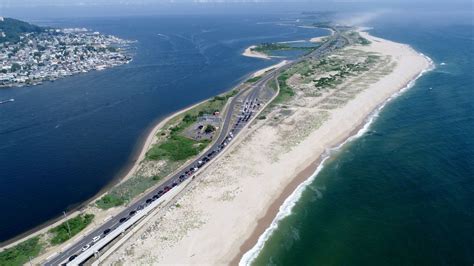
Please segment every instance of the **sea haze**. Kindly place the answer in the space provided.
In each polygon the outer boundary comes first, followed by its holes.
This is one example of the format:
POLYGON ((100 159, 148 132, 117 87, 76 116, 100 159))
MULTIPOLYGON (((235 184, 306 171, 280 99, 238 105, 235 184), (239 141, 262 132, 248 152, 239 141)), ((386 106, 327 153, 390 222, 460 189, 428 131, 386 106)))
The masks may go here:
POLYGON ((278 222, 278 227, 268 239, 258 257, 253 261, 253 265, 471 265, 474 261, 474 109, 473 71, 473 25, 442 23, 438 20, 428 20, 404 25, 400 23, 374 23, 373 35, 408 44, 432 58, 437 68, 423 75, 413 87, 391 102, 385 107, 364 135, 344 147, 328 161, 312 183, 308 185, 289 215, 278 222))
POLYGON ((7 89, 0 90, 0 100, 14 98, 14 103, 0 105, 0 208, 3 214, 0 220, 0 243, 62 214, 62 211, 72 208, 92 197, 113 180, 126 165, 131 163, 138 145, 153 124, 169 114, 192 104, 230 89, 251 72, 278 62, 242 57, 241 52, 248 46, 255 43, 306 39, 327 34, 325 30, 278 25, 278 17, 200 16, 166 16, 160 17, 95 18, 82 19, 40 20, 34 22, 44 25, 59 27, 83 27, 131 40, 138 40, 133 49, 134 59, 130 64, 103 71, 92 72, 45 83, 39 86, 7 89))

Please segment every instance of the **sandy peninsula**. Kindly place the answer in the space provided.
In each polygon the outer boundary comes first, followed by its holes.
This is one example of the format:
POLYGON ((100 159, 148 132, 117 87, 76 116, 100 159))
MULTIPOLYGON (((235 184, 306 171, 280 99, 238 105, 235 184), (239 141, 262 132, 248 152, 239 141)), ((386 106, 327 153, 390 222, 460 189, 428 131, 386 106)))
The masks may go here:
POLYGON ((263 59, 267 59, 268 60, 272 58, 268 55, 264 53, 259 52, 254 50, 253 49, 257 47, 256 45, 252 45, 245 49, 242 55, 247 57, 251 57, 263 59))
POLYGON ((431 65, 429 60, 406 45, 371 36, 362 32, 361 36, 370 41, 370 45, 353 45, 337 52, 328 61, 354 66, 364 66, 330 89, 314 92, 314 87, 338 73, 314 72, 308 77, 297 72, 286 81, 296 93, 293 99, 280 106, 271 107, 264 120, 258 120, 239 137, 225 154, 209 166, 201 176, 180 196, 172 207, 157 213, 121 247, 103 261, 103 265, 202 264, 210 265, 221 264, 238 264, 244 254, 254 247, 260 237, 273 221, 285 199, 293 192, 298 185, 312 175, 326 150, 343 142, 362 126, 370 114, 391 97, 409 84, 431 65))
MULTIPOLYGON (((63 217, 40 227, 19 237, 10 243, 0 248, 0 251, 10 248, 30 238, 38 236, 43 239, 49 235, 48 231, 53 228, 58 226, 66 220, 81 214, 88 213, 95 214, 94 223, 88 226, 87 229, 73 237, 71 240, 57 246, 45 245, 45 247, 38 257, 32 259, 32 263, 39 264, 63 251, 73 243, 79 241, 83 238, 90 232, 123 210, 123 206, 116 207, 105 210, 99 209, 94 203, 109 191, 111 187, 108 187, 82 205, 80 208, 68 213, 66 217, 63 217)), ((207 99, 179 111, 157 122, 153 127, 149 129, 149 133, 140 145, 134 156, 134 162, 121 173, 117 179, 119 185, 133 177, 137 172, 142 171, 147 166, 145 158, 147 151, 159 140, 158 133, 161 130, 172 120, 186 112, 202 104, 207 101, 207 99)), ((278 63, 256 71, 250 75, 251 78, 263 75, 268 71, 282 67, 289 62, 284 60, 278 63)), ((44 244, 48 241, 43 240, 44 244)), ((154 189, 152 187, 148 189, 154 189)))

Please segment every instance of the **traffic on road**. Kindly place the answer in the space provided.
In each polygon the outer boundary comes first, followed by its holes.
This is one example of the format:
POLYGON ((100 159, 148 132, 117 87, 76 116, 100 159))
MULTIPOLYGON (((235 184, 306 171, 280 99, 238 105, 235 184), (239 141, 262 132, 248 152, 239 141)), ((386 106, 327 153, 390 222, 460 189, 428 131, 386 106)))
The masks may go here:
POLYGON ((269 72, 263 77, 248 89, 239 91, 230 101, 227 108, 218 139, 214 143, 207 151, 189 164, 183 169, 167 180, 161 185, 137 201, 126 208, 116 216, 112 218, 80 240, 50 260, 45 263, 45 265, 58 265, 65 264, 78 265, 84 261, 77 261, 78 256, 100 242, 105 241, 104 237, 117 229, 124 230, 121 226, 132 217, 143 211, 147 205, 148 206, 179 185, 190 178, 194 178, 197 172, 202 168, 208 164, 221 153, 231 142, 252 120, 255 116, 262 108, 264 104, 258 97, 262 89, 265 88, 269 80, 276 79, 279 73, 293 65, 309 57, 319 57, 327 54, 330 50, 344 46, 346 44, 346 40, 340 37, 336 32, 335 36, 330 40, 311 53, 278 69, 269 72), (240 108, 235 107, 240 103, 240 108))

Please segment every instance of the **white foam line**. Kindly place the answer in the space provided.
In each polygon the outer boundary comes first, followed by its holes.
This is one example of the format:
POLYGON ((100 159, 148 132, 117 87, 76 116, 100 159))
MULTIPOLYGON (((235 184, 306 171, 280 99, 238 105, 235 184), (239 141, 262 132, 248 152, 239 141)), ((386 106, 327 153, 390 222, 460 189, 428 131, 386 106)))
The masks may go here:
POLYGON ((302 194, 306 188, 308 186, 312 183, 323 168, 326 161, 334 152, 338 150, 346 144, 360 137, 367 132, 374 120, 378 117, 381 110, 385 107, 387 103, 398 97, 410 88, 414 86, 416 80, 429 71, 434 69, 435 65, 429 57, 421 53, 418 53, 429 61, 430 65, 427 69, 423 70, 419 75, 412 80, 403 88, 394 94, 376 108, 367 118, 364 125, 357 131, 357 133, 347 138, 345 141, 334 147, 327 149, 322 156, 322 160, 313 174, 296 188, 293 192, 284 202, 282 206, 280 206, 279 211, 270 225, 258 239, 257 244, 244 254, 239 263, 239 266, 249 265, 257 258, 267 241, 278 227, 278 222, 291 214, 293 208, 301 197, 302 194))
POLYGON ((306 42, 306 40, 296 40, 294 41, 285 41, 277 42, 281 44, 293 43, 297 43, 306 42))

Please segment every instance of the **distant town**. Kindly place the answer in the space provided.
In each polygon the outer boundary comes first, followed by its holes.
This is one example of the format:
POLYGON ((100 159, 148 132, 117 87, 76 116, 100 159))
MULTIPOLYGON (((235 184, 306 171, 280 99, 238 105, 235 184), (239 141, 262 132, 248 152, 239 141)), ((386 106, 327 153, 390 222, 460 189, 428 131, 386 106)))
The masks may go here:
POLYGON ((0 87, 8 87, 40 84, 44 81, 55 80, 62 77, 94 70, 101 70, 111 67, 125 64, 131 61, 129 50, 131 41, 124 40, 110 35, 105 35, 82 28, 70 28, 66 29, 44 28, 13 19, 0 17, 0 87))

